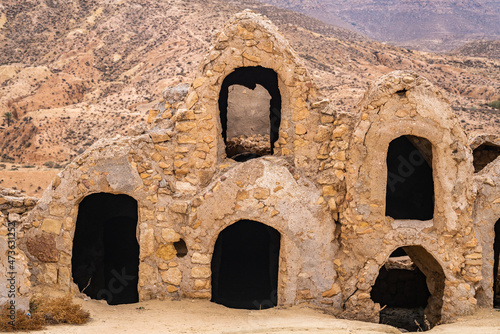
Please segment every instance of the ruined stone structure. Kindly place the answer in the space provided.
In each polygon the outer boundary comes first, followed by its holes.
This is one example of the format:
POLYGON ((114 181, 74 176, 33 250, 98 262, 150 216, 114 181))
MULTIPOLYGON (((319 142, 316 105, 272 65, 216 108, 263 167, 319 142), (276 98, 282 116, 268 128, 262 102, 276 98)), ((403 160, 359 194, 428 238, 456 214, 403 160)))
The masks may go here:
POLYGON ((342 313, 344 317, 378 322, 382 306, 402 307, 405 299, 424 309, 425 321, 432 325, 451 321, 458 316, 473 312, 477 306, 492 307, 500 291, 498 276, 500 200, 500 139, 486 135, 469 141, 444 96, 426 79, 413 72, 395 71, 373 82, 357 108, 350 113, 337 113, 329 101, 321 99, 306 69, 273 24, 261 16, 247 11, 237 14, 218 35, 191 87, 175 87, 149 116, 149 126, 135 136, 102 139, 66 167, 54 180, 19 229, 19 248, 28 259, 32 289, 54 288, 78 292, 116 304, 171 297, 208 299, 230 307, 258 309, 307 303, 342 313), (404 285, 407 276, 419 284, 386 291, 394 281, 404 285), (394 257, 402 258, 404 265, 394 267, 394 257), (393 270, 410 270, 415 273, 404 276, 393 270))

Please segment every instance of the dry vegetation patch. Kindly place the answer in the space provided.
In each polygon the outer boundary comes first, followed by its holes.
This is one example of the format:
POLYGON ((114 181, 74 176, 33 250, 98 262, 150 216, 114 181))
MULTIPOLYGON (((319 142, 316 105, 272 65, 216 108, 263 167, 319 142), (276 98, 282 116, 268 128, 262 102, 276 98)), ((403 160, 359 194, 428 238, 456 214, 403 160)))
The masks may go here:
POLYGON ((28 313, 18 310, 16 311, 15 318, 12 314, 8 304, 3 304, 0 309, 0 332, 11 332, 25 330, 38 330, 47 325, 64 324, 84 324, 89 320, 90 314, 81 308, 81 305, 73 304, 71 296, 67 296, 47 299, 37 298, 33 298, 30 303, 30 309, 28 313))

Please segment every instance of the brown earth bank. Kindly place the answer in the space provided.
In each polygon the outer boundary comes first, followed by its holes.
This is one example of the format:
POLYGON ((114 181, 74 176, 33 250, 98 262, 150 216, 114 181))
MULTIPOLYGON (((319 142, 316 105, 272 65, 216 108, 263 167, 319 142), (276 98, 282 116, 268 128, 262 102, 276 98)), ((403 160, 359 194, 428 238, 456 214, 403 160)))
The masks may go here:
POLYGON ((14 1, 0 0, 0 115, 10 112, 14 118, 7 120, 4 116, 0 136, 0 154, 6 162, 41 163, 48 161, 67 163, 86 149, 99 138, 133 134, 135 126, 146 119, 148 110, 156 104, 165 88, 181 83, 191 83, 214 36, 232 14, 247 8, 268 16, 279 28, 301 57, 323 95, 333 101, 338 111, 353 111, 370 83, 383 74, 398 69, 411 69, 431 80, 449 99, 461 122, 471 136, 483 132, 500 133, 500 112, 485 105, 500 95, 500 61, 494 58, 479 57, 467 51, 454 55, 443 55, 400 48, 377 42, 357 33, 327 24, 307 16, 252 0, 183 1, 179 0, 160 1, 126 0, 111 2, 102 0, 70 2, 53 0, 30 0, 14 1))
MULTIPOLYGON (((232 309, 207 301, 198 300, 164 301, 155 300, 133 304, 110 306, 103 301, 75 299, 75 303, 82 303, 84 309, 91 313, 91 321, 84 325, 63 325, 50 327, 41 331, 29 332, 34 334, 41 333, 60 334, 127 333, 271 333, 354 333, 358 334, 379 333, 401 333, 397 328, 386 325, 339 319, 304 305, 287 308, 276 308, 264 310, 244 310, 232 309)), ((500 333, 500 310, 492 310, 480 309, 473 315, 460 318, 456 323, 437 326, 427 333, 448 333, 465 334, 476 333, 487 334, 500 333)))

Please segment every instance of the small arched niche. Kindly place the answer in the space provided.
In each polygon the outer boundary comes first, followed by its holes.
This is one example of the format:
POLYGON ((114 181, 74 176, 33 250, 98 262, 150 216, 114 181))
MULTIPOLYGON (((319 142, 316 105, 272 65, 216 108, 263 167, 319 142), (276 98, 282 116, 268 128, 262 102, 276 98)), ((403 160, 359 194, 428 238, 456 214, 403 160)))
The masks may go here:
POLYGON ((97 193, 85 197, 79 205, 72 252, 72 272, 73 280, 78 286, 80 291, 84 293, 92 299, 105 300, 111 305, 134 303, 139 301, 138 288, 139 246, 136 235, 138 215, 138 208, 137 201, 128 195, 117 195, 106 193, 97 193))
POLYGON ((212 297, 211 301, 231 308, 246 309, 264 309, 271 308, 277 305, 278 274, 280 244, 281 234, 273 228, 259 222, 248 220, 241 220, 222 230, 216 241, 211 265, 212 275, 212 297))
POLYGON ((433 218, 434 208, 434 186, 432 166, 432 145, 427 139, 414 136, 408 135, 395 138, 389 145, 387 157, 386 216, 399 219, 429 220, 433 218))
POLYGON ((444 285, 444 273, 438 262, 423 248, 419 246, 408 246, 396 249, 381 268, 371 291, 371 297, 373 301, 381 305, 380 318, 380 323, 386 324, 410 331, 418 331, 427 330, 438 324, 441 318, 441 310, 443 301, 444 285))
POLYGON ((494 228, 495 234, 493 249, 494 249, 494 257, 493 278, 493 285, 494 283, 493 290, 493 304, 495 308, 500 308, 500 218, 496 223, 494 228))
POLYGON ((277 73, 271 69, 257 66, 255 67, 245 67, 237 68, 225 78, 222 84, 218 102, 219 106, 222 134, 225 144, 227 157, 231 158, 237 161, 244 161, 265 155, 272 155, 275 143, 279 136, 279 129, 281 121, 281 96, 279 88, 277 73))
POLYGON ((490 163, 494 161, 500 154, 500 146, 487 142, 485 142, 473 150, 473 161, 474 169, 475 173, 479 172, 483 169, 490 163))

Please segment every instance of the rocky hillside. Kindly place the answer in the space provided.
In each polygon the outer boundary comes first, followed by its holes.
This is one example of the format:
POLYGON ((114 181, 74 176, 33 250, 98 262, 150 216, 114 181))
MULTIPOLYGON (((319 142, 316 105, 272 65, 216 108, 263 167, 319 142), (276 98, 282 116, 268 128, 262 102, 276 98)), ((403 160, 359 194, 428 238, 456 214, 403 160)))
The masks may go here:
POLYGON ((452 54, 464 57, 483 57, 493 59, 500 59, 500 40, 491 41, 483 40, 478 40, 467 43, 461 47, 450 53, 452 54))
POLYGON ((386 41, 396 45, 422 50, 439 52, 450 51, 462 45, 466 42, 477 39, 500 39, 500 2, 493 0, 348 0, 260 0, 266 3, 304 13, 333 24, 354 30, 380 41, 386 41))
POLYGON ((485 107, 485 103, 496 98, 500 91, 500 60, 454 55, 449 56, 403 49, 376 42, 356 32, 333 26, 307 16, 252 0, 161 0, 82 0, 78 1, 52 0, 0 0, 0 113, 3 117, 3 126, 0 130, 0 153, 5 161, 41 163, 48 161, 67 162, 99 138, 134 133, 136 126, 147 117, 147 111, 156 103, 164 89, 178 84, 191 82, 217 30, 235 13, 247 7, 264 14, 276 24, 302 58, 324 95, 333 101, 339 110, 352 110, 369 83, 377 77, 394 69, 412 69, 427 77, 444 90, 463 122, 470 131, 497 131, 500 117, 490 108, 485 107), (12 113, 13 119, 7 119, 4 113, 12 113))

